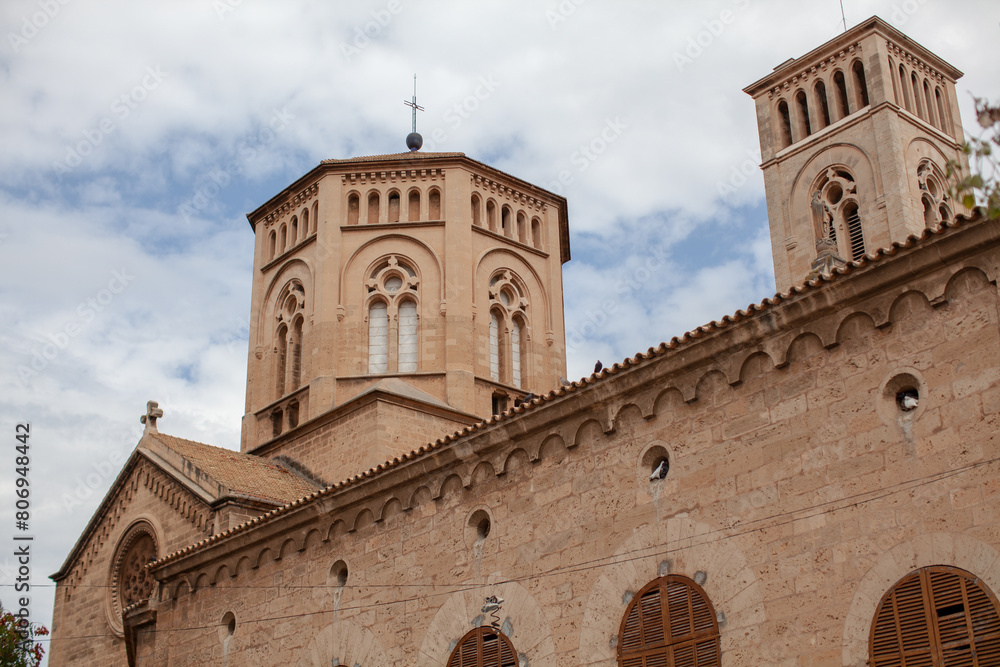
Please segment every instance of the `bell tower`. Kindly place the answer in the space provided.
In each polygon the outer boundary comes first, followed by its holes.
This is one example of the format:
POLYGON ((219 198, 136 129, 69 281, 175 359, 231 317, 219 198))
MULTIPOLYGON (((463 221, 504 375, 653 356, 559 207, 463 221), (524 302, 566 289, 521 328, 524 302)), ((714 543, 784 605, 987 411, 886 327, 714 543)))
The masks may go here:
POLYGON ((963 160, 960 150, 963 137, 954 83, 963 73, 875 16, 799 58, 784 62, 768 75, 744 89, 756 102, 759 135, 777 289, 783 292, 813 276, 933 226, 965 209, 948 197, 945 177, 947 162, 963 160))
POLYGON ((457 153, 420 153, 415 145, 406 153, 324 161, 248 216, 256 240, 252 297, 246 407, 241 450, 270 458, 285 456, 327 481, 339 481, 510 407, 530 393, 550 390, 566 372, 561 266, 570 258, 566 199, 457 153))

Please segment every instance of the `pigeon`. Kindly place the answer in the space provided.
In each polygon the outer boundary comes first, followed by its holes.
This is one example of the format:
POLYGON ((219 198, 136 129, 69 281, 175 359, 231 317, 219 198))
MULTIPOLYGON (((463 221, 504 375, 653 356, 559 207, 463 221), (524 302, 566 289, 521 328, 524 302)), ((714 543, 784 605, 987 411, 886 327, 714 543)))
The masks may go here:
POLYGON ((652 481, 665 479, 669 468, 668 463, 666 459, 663 459, 659 464, 655 470, 651 473, 650 480, 652 481))
POLYGON ((603 369, 603 365, 601 361, 599 360, 598 360, 595 365, 594 369, 594 373, 598 373, 603 369))
POLYGON ((918 406, 918 401, 917 397, 907 394, 902 396, 900 403, 901 407, 904 411, 910 411, 914 409, 918 406))
POLYGON ((568 380, 562 377, 560 377, 560 382, 562 386, 570 386, 571 384, 568 380))

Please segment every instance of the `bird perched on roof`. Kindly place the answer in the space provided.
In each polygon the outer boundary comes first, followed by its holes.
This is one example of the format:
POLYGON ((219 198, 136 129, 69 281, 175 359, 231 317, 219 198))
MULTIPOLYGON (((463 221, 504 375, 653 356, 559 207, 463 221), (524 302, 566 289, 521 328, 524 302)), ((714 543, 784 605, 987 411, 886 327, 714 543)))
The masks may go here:
POLYGON ((562 377, 560 377, 560 382, 562 386, 569 386, 572 384, 568 380, 562 377))
POLYGON ((599 360, 598 360, 595 365, 594 369, 594 373, 598 373, 603 369, 603 365, 601 361, 599 360))

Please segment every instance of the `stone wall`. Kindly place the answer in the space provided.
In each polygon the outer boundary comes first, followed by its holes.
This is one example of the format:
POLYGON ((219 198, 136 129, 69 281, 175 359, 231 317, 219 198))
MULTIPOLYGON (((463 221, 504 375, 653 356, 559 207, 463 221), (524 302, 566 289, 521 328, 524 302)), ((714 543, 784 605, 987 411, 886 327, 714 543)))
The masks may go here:
POLYGON ((500 617, 524 665, 615 665, 615 644, 627 600, 650 580, 669 572, 702 581, 720 622, 723 664, 865 665, 872 614, 889 586, 914 568, 932 564, 961 566, 1000 592, 1000 487, 996 482, 1000 401, 1000 342, 996 277, 1000 263, 996 225, 967 224, 887 252, 897 256, 863 264, 837 278, 700 329, 508 416, 425 446, 419 454, 323 493, 158 566, 157 632, 143 635, 139 651, 158 664, 315 664, 444 665, 456 640, 484 619, 480 609, 486 595, 504 597, 500 617), (919 391, 919 407, 901 411, 896 394, 905 388, 919 391), (651 467, 665 454, 671 462, 667 479, 650 482, 651 467), (235 630, 230 637, 222 619, 235 614, 235 630), (480 537, 486 516, 491 530, 480 537))

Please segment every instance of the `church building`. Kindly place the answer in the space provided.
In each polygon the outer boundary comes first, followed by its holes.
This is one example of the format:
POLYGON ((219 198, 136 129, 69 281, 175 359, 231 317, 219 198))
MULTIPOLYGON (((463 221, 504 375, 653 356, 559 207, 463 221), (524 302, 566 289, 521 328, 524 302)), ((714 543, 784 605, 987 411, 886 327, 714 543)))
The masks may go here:
POLYGON ((1000 228, 951 199, 945 175, 963 140, 955 84, 962 72, 874 16, 799 58, 790 59, 744 90, 756 104, 777 294, 574 382, 567 382, 562 267, 570 258, 567 200, 460 153, 411 152, 324 161, 247 216, 255 241, 246 401, 240 453, 167 435, 170 407, 148 402, 142 438, 58 572, 50 665, 274 665, 384 667, 706 667, 723 665, 1000 666, 1000 293, 1000 228))

